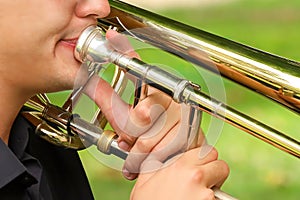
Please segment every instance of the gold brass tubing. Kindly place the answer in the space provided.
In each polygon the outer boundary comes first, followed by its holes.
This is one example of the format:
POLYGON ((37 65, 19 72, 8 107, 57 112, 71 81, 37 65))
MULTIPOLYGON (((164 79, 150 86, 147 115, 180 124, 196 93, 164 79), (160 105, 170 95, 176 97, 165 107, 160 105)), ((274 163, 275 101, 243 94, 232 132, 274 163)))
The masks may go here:
MULTIPOLYGON (((140 8, 115 0, 110 0, 112 11, 110 15, 107 19, 99 21, 99 26, 111 23, 115 26, 119 23, 118 31, 122 31, 126 34, 133 35, 140 40, 162 49, 196 64, 200 67, 204 68, 216 73, 265 96, 283 105, 299 114, 300 112, 300 63, 250 47, 235 42, 187 25, 167 18, 140 8)), ((299 142, 270 127, 267 126, 215 100, 209 101, 211 98, 201 93, 195 101, 196 102, 200 99, 199 104, 203 110, 239 128, 297 157, 300 155, 299 142)))
POLYGON ((147 84, 171 96, 173 100, 180 103, 183 102, 196 108, 204 111, 233 125, 291 154, 299 158, 300 156, 300 143, 294 139, 260 122, 253 118, 225 105, 224 103, 214 99, 205 94, 200 90, 200 86, 185 79, 183 79, 156 66, 148 64, 136 58, 132 58, 126 55, 116 51, 110 45, 102 45, 105 38, 101 37, 101 29, 94 26, 87 28, 79 38, 82 44, 77 49, 76 47, 77 55, 84 55, 87 57, 77 57, 78 60, 93 59, 90 61, 97 62, 103 60, 113 63, 117 65, 128 73, 143 80, 147 84), (84 41, 91 41, 88 43, 84 43, 84 41), (93 42, 93 46, 89 44, 93 42), (89 34, 91 31, 93 35, 89 34), (100 54, 96 52, 101 51, 100 54))
POLYGON ((278 148, 299 158, 300 156, 300 143, 296 140, 250 117, 224 104, 224 103, 214 99, 201 91, 196 85, 186 80, 180 78, 155 66, 148 65, 140 60, 123 55, 117 52, 114 52, 110 54, 112 58, 112 62, 128 70, 128 73, 144 78, 145 83, 149 84, 172 96, 175 101, 183 102, 196 108, 202 110, 235 126, 249 133, 278 148))
POLYGON ((250 47, 235 42, 173 20, 148 11, 116 0, 109 0, 112 9, 109 17, 103 20, 99 20, 99 26, 107 26, 107 24, 112 24, 117 27, 119 31, 122 31, 126 34, 131 35, 143 42, 148 43, 185 59, 201 67, 217 73, 233 81, 265 96, 272 99, 298 113, 300 112, 300 64, 297 62, 250 47))
POLYGON ((244 131, 251 134, 256 137, 278 148, 299 158, 300 158, 300 143, 294 139, 266 125, 228 106, 218 101, 213 99, 200 91, 195 92, 194 90, 192 91, 185 91, 186 94, 183 94, 183 96, 188 96, 188 101, 193 102, 193 104, 198 105, 200 109, 218 118, 223 120, 232 125, 239 128, 244 131))
POLYGON ((117 135, 112 131, 107 130, 105 131, 100 135, 98 140, 97 142, 97 146, 98 150, 104 153, 108 153, 110 148, 110 144, 113 140, 113 139, 117 137, 117 135))

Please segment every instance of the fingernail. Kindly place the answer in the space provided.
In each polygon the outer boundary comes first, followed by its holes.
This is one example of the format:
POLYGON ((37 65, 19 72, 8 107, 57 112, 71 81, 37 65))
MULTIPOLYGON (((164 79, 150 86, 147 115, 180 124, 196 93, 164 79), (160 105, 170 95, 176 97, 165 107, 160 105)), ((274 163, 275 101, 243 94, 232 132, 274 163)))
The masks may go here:
POLYGON ((122 141, 124 140, 120 141, 118 145, 119 145, 120 148, 126 151, 129 151, 130 149, 130 145, 124 141, 122 141))
POLYGON ((135 179, 136 175, 132 173, 131 173, 126 169, 124 168, 122 171, 123 175, 126 179, 131 180, 135 179))

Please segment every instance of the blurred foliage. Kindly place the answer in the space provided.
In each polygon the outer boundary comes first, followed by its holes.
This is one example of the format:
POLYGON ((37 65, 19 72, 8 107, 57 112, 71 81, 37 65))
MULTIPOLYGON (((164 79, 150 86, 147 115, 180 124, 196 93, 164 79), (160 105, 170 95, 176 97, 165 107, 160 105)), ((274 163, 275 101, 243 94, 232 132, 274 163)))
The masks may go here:
MULTIPOLYGON (((237 0, 222 4, 190 9, 184 8, 158 11, 163 15, 229 39, 295 60, 299 60, 300 30, 300 14, 299 9, 300 1, 296 0, 283 1, 279 0, 237 0)), ((283 199, 288 200, 299 199, 300 177, 299 160, 225 123, 222 132, 216 145, 220 158, 226 160, 232 172, 223 187, 223 190, 241 199, 283 199)), ((299 127, 298 116, 294 113, 271 101, 251 91, 247 91, 243 87, 224 80, 227 97, 226 103, 239 110, 299 139, 299 127)), ((129 199, 130 191, 134 183, 125 180, 119 171, 111 169, 100 162, 87 150, 83 150, 80 154, 88 175, 96 199, 116 199, 121 200, 129 199)), ((141 52, 142 58, 156 60, 160 63, 167 60, 169 66, 178 65, 182 66, 187 64, 176 59, 168 59, 159 52, 158 54, 150 50, 141 52)), ((210 116, 204 114, 203 129, 209 128, 210 116)))

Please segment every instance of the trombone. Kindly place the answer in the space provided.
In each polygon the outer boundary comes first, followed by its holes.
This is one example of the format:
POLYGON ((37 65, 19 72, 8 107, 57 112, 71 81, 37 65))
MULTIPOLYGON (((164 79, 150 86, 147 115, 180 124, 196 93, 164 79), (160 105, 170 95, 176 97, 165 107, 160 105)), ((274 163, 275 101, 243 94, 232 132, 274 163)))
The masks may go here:
MULTIPOLYGON (((107 19, 99 20, 99 26, 104 29, 111 25, 118 28, 121 32, 127 32, 124 28, 129 29, 129 34, 133 34, 145 42, 162 49, 175 55, 187 59, 197 65, 218 73, 222 76, 242 85, 271 99, 298 113, 300 110, 300 63, 267 53, 232 41, 175 21, 116 0, 110 0, 112 8, 111 14, 107 19), (213 63, 218 69, 211 68, 212 65, 207 63, 213 63)), ((215 99, 210 98, 209 96, 196 89, 194 85, 186 86, 186 90, 190 87, 190 91, 175 91, 179 80, 175 81, 173 86, 165 86, 169 75, 158 80, 153 80, 163 73, 158 69, 151 78, 144 74, 139 74, 140 77, 149 78, 148 83, 161 84, 159 88, 164 88, 166 93, 179 93, 184 95, 180 97, 174 96, 174 100, 178 101, 179 99, 192 105, 239 128, 264 141, 273 145, 282 150, 291 154, 296 157, 300 157, 300 143, 296 140, 234 109, 215 99)), ((124 56, 114 60, 105 56, 100 59, 107 59, 132 72, 139 70, 137 66, 148 66, 133 58, 123 63, 124 56)), ((89 59, 98 59, 96 55, 89 54, 89 59)), ((88 50, 89 52, 100 51, 92 48, 88 50)))
MULTIPOLYGON (((181 57, 199 66, 216 73, 265 96, 281 104, 294 112, 299 113, 300 109, 300 63, 277 56, 249 47, 189 26, 117 0, 110 0, 111 12, 109 17, 99 20, 98 27, 89 27, 84 31, 79 39, 75 52, 75 57, 80 61, 93 63, 92 69, 98 69, 97 63, 108 62, 114 63, 120 68, 114 76, 115 91, 123 92, 124 71, 142 79, 147 84, 157 88, 169 95, 176 101, 180 103, 185 103, 198 110, 206 112, 213 116, 223 120, 268 143, 296 157, 300 158, 300 145, 299 141, 228 106, 225 103, 211 97, 200 90, 200 86, 188 80, 180 78, 166 71, 137 59, 131 58, 119 53, 104 42, 103 31, 112 26, 117 28, 121 32, 133 36, 144 42, 159 48, 176 56, 181 57)), ((35 96, 25 105, 30 111, 23 112, 24 116, 36 126, 36 132, 42 137, 55 144, 77 149, 84 148, 86 143, 95 144, 101 152, 108 154, 114 154, 122 158, 126 158, 127 153, 119 149, 116 142, 116 136, 111 131, 104 131, 102 127, 95 126, 95 121, 89 123, 71 114, 70 102, 74 102, 80 95, 82 88, 72 94, 63 108, 52 105, 44 95, 35 96)), ((234 199, 220 191, 215 191, 216 196, 221 199, 234 199)), ((100 112, 96 119, 103 119, 100 112)), ((96 72, 98 70, 92 70, 91 74, 96 72)))

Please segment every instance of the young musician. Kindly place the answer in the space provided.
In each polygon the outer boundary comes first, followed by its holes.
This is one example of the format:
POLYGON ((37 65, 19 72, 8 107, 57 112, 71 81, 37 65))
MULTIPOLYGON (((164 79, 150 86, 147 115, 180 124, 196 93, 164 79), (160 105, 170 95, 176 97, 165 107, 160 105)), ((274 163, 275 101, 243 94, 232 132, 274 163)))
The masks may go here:
MULTIPOLYGON (((32 96, 38 93, 46 93, 72 89, 78 70, 81 65, 74 57, 73 53, 77 38, 86 27, 96 24, 96 19, 105 17, 109 14, 110 8, 107 0, 22 0, 8 1, 0 0, 0 22, 1 26, 0 37, 0 119, 0 199, 93 199, 87 179, 76 151, 51 145, 34 134, 34 128, 19 114, 24 103, 32 96)), ((166 143, 174 138, 181 129, 182 119, 180 110, 185 111, 182 107, 174 102, 170 98, 151 88, 146 98, 133 108, 118 99, 109 85, 103 80, 98 78, 94 89, 96 101, 104 112, 119 136, 119 144, 121 148, 137 153, 148 153, 163 148, 166 143), (163 128, 156 129, 163 113, 167 113, 163 128), (129 115, 119 119, 112 111, 116 110, 129 115), (155 134, 154 138, 146 140, 142 137, 155 134)), ((228 175, 228 168, 226 163, 217 159, 217 152, 213 149, 204 158, 199 158, 200 150, 207 147, 196 147, 203 143, 200 136, 197 146, 191 146, 190 150, 174 159, 165 167, 162 163, 167 154, 161 155, 149 161, 160 169, 146 173, 140 173, 131 195, 132 199, 214 199, 211 188, 215 186, 220 187, 228 175)), ((127 179, 135 179, 139 171, 149 167, 148 158, 131 157, 126 162, 123 173, 127 179)), ((134 52, 126 52, 131 56, 134 52)))

